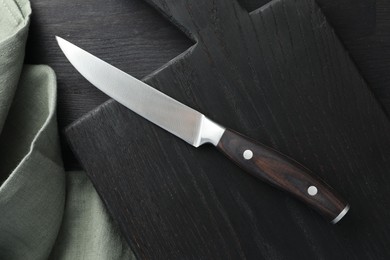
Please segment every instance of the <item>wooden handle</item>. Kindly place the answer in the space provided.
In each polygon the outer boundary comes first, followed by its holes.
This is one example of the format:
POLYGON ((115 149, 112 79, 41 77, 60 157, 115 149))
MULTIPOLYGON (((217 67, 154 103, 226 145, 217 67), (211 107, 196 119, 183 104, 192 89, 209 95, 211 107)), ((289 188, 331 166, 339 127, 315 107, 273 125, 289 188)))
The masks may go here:
POLYGON ((217 145, 218 149, 242 168, 254 176, 282 190, 286 191, 307 204, 334 224, 338 222, 347 212, 349 208, 348 204, 334 192, 334 190, 325 183, 312 175, 310 171, 303 166, 292 159, 266 146, 256 142, 240 134, 228 129, 227 128, 222 137, 217 145))

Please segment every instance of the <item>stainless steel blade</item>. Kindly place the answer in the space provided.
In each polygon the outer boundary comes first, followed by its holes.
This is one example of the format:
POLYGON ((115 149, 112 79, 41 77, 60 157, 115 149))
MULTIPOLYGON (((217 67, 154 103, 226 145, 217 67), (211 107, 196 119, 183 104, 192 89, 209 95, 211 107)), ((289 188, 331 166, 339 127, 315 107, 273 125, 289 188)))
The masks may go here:
POLYGON ((60 47, 70 62, 86 79, 103 92, 128 108, 171 133, 177 136, 195 147, 207 142, 217 145, 225 129, 212 121, 197 111, 181 103, 135 78, 109 64, 67 41, 57 36, 56 38, 60 47))

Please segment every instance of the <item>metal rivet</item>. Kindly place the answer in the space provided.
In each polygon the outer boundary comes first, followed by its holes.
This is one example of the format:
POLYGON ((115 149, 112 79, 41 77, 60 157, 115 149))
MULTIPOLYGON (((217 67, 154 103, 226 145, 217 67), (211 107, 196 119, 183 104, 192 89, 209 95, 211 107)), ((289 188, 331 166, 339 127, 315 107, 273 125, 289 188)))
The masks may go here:
POLYGON ((252 158, 253 156, 253 152, 250 150, 245 150, 243 154, 244 159, 248 160, 252 158))
POLYGON ((312 196, 316 195, 318 191, 318 189, 314 186, 310 186, 307 190, 308 194, 312 196))

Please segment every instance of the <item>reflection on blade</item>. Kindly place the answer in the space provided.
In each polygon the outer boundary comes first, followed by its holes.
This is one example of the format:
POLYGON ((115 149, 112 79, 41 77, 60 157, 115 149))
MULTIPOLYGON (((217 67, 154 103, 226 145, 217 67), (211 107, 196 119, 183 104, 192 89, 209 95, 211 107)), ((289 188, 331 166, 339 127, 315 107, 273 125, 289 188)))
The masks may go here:
POLYGON ((65 55, 74 67, 91 83, 109 96, 128 108, 145 118, 184 140, 192 145, 199 146, 200 131, 203 115, 197 111, 179 102, 120 70, 65 40, 59 37, 56 37, 59 45, 65 55))

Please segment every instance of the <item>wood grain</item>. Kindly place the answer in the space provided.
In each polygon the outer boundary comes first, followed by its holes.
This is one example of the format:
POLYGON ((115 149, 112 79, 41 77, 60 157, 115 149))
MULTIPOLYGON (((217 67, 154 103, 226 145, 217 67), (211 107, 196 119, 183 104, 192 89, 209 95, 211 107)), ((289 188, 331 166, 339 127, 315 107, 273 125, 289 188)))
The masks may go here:
MULTIPOLYGON (((54 35, 58 34, 90 50, 95 54, 138 77, 143 77, 170 60, 191 46, 192 42, 175 28, 142 0, 81 1, 75 0, 31 0, 33 12, 27 49, 26 63, 47 64, 54 68, 57 74, 59 91, 58 102, 58 120, 61 131, 62 149, 66 169, 80 169, 79 165, 68 148, 62 130, 66 126, 105 101, 107 97, 88 84, 82 77, 78 75, 64 59, 54 39, 54 35), (96 49, 96 45, 105 47, 96 49)), ((348 0, 317 0, 328 19, 347 48, 370 87, 382 104, 389 110, 389 76, 387 72, 390 65, 389 25, 390 9, 390 2, 385 0, 356 0, 352 2, 348 0)), ((269 2, 269 0, 239 0, 240 4, 250 12, 269 2)))
POLYGON ((345 209, 349 207, 347 203, 328 185, 318 178, 309 170, 294 160, 273 149, 231 130, 226 129, 220 141, 217 145, 218 149, 241 168, 253 176, 269 184, 286 192, 300 200, 315 210, 330 222, 335 223, 339 222, 339 217, 345 209), (309 187, 313 187, 316 189, 315 194, 309 194, 309 187), (250 151, 250 157, 245 158, 244 153, 250 151))
POLYGON ((125 1, 121 0, 88 0, 84 1, 74 0, 63 1, 59 0, 31 0, 33 12, 26 52, 26 63, 49 64, 55 71, 57 75, 58 93, 58 122, 61 132, 62 150, 65 166, 68 170, 80 169, 79 163, 75 160, 64 139, 63 129, 68 125, 108 99, 108 97, 89 84, 82 76, 77 73, 64 57, 55 40, 55 35, 61 36, 90 51, 119 68, 141 78, 160 67, 188 48, 193 44, 187 37, 142 0, 125 1))
MULTIPOLYGON (((350 35, 346 37, 341 36, 350 53, 358 67, 362 75, 385 110, 386 110, 388 118, 390 114, 390 75, 389 71, 390 65, 390 1, 384 0, 376 0, 375 11, 375 23, 371 30, 366 30, 364 34, 358 35, 350 35)), ((360 17, 364 17, 363 13, 360 17)))
POLYGON ((94 110, 67 130, 68 139, 105 203, 138 257, 142 259, 181 259, 185 258, 206 259, 301 259, 388 258, 390 254, 388 243, 390 234, 388 200, 390 130, 388 120, 333 31, 316 5, 310 0, 294 1, 284 0, 276 1, 250 14, 235 1, 155 1, 150 2, 197 43, 171 62, 145 79, 150 85, 202 112, 214 120, 247 135, 296 159, 314 171, 350 202, 352 210, 340 226, 331 226, 301 204, 247 175, 209 147, 193 148, 111 100, 94 110))

